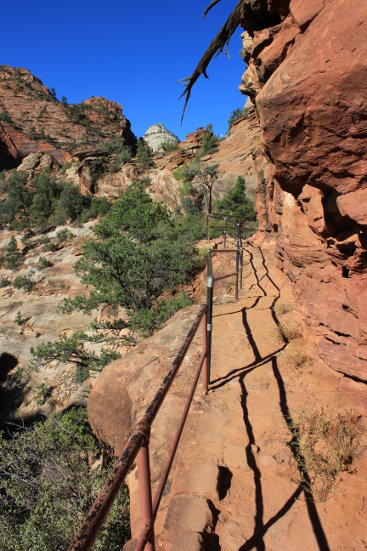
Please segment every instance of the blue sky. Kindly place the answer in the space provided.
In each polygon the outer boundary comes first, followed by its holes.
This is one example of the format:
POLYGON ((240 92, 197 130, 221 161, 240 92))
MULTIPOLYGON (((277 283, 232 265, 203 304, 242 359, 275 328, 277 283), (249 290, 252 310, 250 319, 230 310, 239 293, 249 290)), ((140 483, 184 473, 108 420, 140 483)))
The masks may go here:
POLYGON ((216 34, 236 4, 236 0, 223 0, 203 20, 200 15, 211 1, 193 0, 179 1, 157 0, 126 1, 122 0, 64 0, 60 2, 50 2, 46 0, 4 0, 2 7, 2 29, 0 35, 1 64, 28 68, 50 88, 55 87, 59 99, 65 95, 70 103, 80 102, 95 94, 121 103, 125 115, 131 122, 134 133, 140 137, 152 123, 161 122, 181 139, 198 127, 212 122, 216 134, 225 134, 228 127, 227 121, 233 109, 244 106, 245 98, 237 91, 245 66, 240 56, 241 44, 239 29, 232 38, 229 50, 231 60, 222 54, 209 65, 209 81, 201 77, 193 90, 182 127, 180 123, 184 101, 177 101, 184 88, 177 81, 191 74, 210 41, 216 34))

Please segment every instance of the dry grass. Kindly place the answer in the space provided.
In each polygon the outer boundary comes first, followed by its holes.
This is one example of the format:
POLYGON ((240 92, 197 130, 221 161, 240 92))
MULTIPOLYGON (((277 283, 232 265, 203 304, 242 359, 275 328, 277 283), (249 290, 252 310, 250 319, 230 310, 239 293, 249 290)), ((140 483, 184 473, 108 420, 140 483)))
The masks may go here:
POLYGON ((294 310, 295 306, 293 302, 285 300, 286 299, 280 299, 276 302, 275 307, 275 311, 276 315, 283 315, 294 310))
POLYGON ((287 364, 288 364, 296 368, 300 368, 308 364, 311 358, 308 354, 301 346, 296 346, 298 347, 293 347, 287 350, 285 354, 287 364))
POLYGON ((278 326, 279 330, 283 337, 285 341, 290 342, 294 340, 303 336, 302 328, 300 324, 293 321, 291 324, 288 320, 287 324, 284 321, 280 322, 278 326))
POLYGON ((284 360, 286 364, 294 368, 298 369, 306 366, 311 364, 312 358, 306 346, 305 340, 301 338, 297 338, 289 343, 284 351, 284 360))
POLYGON ((341 471, 349 471, 355 451, 355 439, 357 431, 356 427, 358 418, 351 412, 346 412, 335 414, 321 409, 321 411, 304 411, 293 426, 294 439, 292 444, 295 455, 303 473, 302 481, 310 491, 314 499, 325 501, 330 493, 334 490, 338 475, 341 471))

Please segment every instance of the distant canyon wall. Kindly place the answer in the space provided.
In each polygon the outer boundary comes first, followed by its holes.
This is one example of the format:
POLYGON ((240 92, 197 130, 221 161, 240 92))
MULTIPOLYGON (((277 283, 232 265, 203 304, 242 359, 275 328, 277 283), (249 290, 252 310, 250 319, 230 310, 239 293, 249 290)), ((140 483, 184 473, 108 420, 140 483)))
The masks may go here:
POLYGON ((277 253, 281 267, 293 283, 313 339, 321 356, 329 367, 343 374, 342 387, 360 411, 367 414, 367 263, 367 165, 366 148, 367 126, 367 3, 350 0, 316 0, 260 1, 250 0, 244 2, 242 26, 248 31, 243 34, 244 58, 248 66, 239 89, 252 98, 260 127, 263 152, 256 202, 260 229, 264 237, 269 231, 278 236, 277 253))

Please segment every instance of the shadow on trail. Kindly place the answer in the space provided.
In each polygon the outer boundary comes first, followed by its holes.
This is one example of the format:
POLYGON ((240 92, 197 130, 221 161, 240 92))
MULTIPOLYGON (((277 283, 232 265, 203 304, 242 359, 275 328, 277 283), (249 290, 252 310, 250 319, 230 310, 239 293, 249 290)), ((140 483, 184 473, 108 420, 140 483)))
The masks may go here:
POLYGON ((243 419, 248 437, 248 444, 246 447, 246 456, 248 465, 253 472, 255 488, 255 500, 256 506, 255 519, 255 533, 261 535, 256 542, 256 547, 258 551, 265 551, 265 545, 262 536, 264 532, 264 519, 263 521, 264 509, 261 480, 261 472, 257 465, 253 450, 253 446, 255 445, 255 438, 249 418, 249 414, 247 404, 247 398, 248 394, 243 379, 245 375, 239 377, 239 381, 241 388, 241 405, 243 412, 243 419))
MULTIPOLYGON (((243 419, 248 439, 248 443, 246 447, 246 456, 248 465, 253 473, 255 489, 255 498, 256 510, 254 519, 255 525, 253 535, 240 547, 238 551, 249 551, 255 548, 259 551, 265 551, 264 536, 269 529, 290 510, 299 497, 304 494, 308 514, 317 543, 320 551, 329 551, 328 543, 314 501, 311 489, 311 482, 303 458, 299 456, 297 435, 294 429, 294 424, 289 410, 285 386, 277 361, 277 354, 286 348, 289 342, 282 332, 283 345, 277 350, 267 356, 262 357, 248 320, 247 311, 255 308, 261 297, 257 297, 251 306, 242 308, 242 321, 247 338, 255 358, 252 363, 242 368, 232 371, 223 377, 213 381, 210 388, 214 390, 225 385, 238 376, 241 392, 241 405, 243 413, 243 419), (279 403, 281 412, 290 432, 292 438, 289 444, 297 464, 300 475, 301 482, 293 493, 274 516, 264 523, 264 504, 261 477, 261 472, 257 464, 253 449, 256 444, 254 432, 250 420, 248 405, 248 393, 245 383, 245 377, 255 369, 269 363, 271 362, 273 374, 279 390, 279 403)), ((258 247, 261 257, 261 265, 264 270, 264 274, 260 278, 254 262, 254 255, 249 251, 250 263, 256 279, 256 284, 264 296, 268 296, 265 286, 260 283, 266 279, 270 282, 276 291, 276 295, 269 308, 273 319, 278 329, 281 327, 275 311, 275 306, 280 296, 280 289, 270 276, 262 249, 258 247)))
POLYGON ((304 458, 299 453, 298 439, 294 429, 294 423, 289 410, 284 382, 278 367, 275 356, 272 360, 272 367, 274 375, 278 385, 279 393, 279 403, 282 414, 293 437, 292 438, 290 445, 293 455, 297 463, 298 468, 302 481, 304 481, 301 485, 305 496, 308 513, 320 550, 325 551, 329 551, 329 547, 327 541, 315 504, 311 488, 311 481, 305 466, 304 458))

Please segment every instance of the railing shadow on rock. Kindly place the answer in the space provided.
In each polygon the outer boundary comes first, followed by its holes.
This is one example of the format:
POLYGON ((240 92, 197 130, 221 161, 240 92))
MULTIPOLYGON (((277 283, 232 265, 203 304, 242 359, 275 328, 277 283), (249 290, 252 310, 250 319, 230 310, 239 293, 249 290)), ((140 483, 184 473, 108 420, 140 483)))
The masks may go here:
POLYGON ((203 387, 207 395, 210 379, 212 338, 213 289, 215 281, 235 276, 235 299, 238 300, 239 280, 242 285, 243 252, 240 225, 233 222, 233 236, 236 240, 236 248, 227 249, 226 239, 229 218, 225 218, 224 249, 207 250, 207 304, 202 305, 189 331, 168 372, 140 421, 136 424, 126 445, 111 474, 99 494, 68 551, 86 551, 91 549, 102 527, 110 509, 136 459, 137 466, 140 512, 140 533, 137 539, 127 543, 125 548, 141 551, 154 551, 155 547, 154 524, 166 484, 198 382, 201 372, 203 376, 203 387), (193 380, 169 454, 153 497, 151 487, 149 448, 150 433, 153 423, 170 387, 176 376, 200 324, 202 328, 202 353, 197 365, 193 380), (236 271, 214 278, 212 266, 212 253, 236 253, 236 271))

